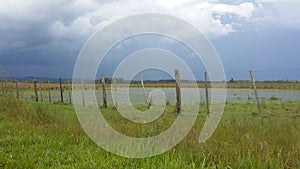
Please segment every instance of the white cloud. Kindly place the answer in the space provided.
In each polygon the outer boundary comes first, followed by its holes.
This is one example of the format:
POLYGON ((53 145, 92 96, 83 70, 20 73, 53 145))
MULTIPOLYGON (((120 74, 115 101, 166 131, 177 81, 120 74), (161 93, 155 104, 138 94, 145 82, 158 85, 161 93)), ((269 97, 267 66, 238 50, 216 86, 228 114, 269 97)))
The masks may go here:
MULTIPOLYGON (((51 0, 25 0, 7 0, 9 1, 0 0, 1 4, 0 9, 0 20, 2 24, 0 27, 0 32, 7 32, 13 30, 22 34, 34 27, 42 29, 40 33, 55 39, 75 39, 82 40, 86 39, 94 32, 102 26, 119 18, 133 14, 141 13, 154 12, 169 14, 184 19, 197 27, 209 36, 217 37, 229 35, 236 31, 241 31, 244 23, 253 23, 258 22, 262 23, 267 20, 284 23, 285 25, 300 26, 299 11, 300 1, 296 0, 267 0, 239 1, 228 3, 230 1, 218 0, 143 0, 138 1, 134 0, 104 0, 100 1, 92 0, 59 0, 55 1, 51 0)), ((22 41, 27 43, 25 39, 17 39, 15 35, 10 39, 11 43, 22 41)), ((1 46, 5 46, 2 41, 1 46)))
POLYGON ((66 26, 62 21, 58 20, 51 25, 50 30, 50 35, 57 38, 58 38, 77 39, 81 37, 85 37, 85 36, 90 34, 93 30, 94 32, 93 26, 90 20, 90 18, 83 16, 84 17, 79 17, 72 21, 72 22, 70 25, 66 26))
MULTIPOLYGON (((212 1, 205 1, 189 0, 185 1, 177 0, 167 0, 163 1, 157 0, 147 0, 141 1, 129 0, 125 1, 117 0, 100 4, 90 1, 90 5, 86 5, 89 7, 94 7, 90 11, 83 14, 74 19, 71 24, 66 26, 59 20, 53 23, 51 30, 52 34, 62 35, 62 28, 64 33, 74 34, 76 29, 83 29, 78 31, 79 34, 90 31, 94 31, 105 23, 110 22, 117 18, 119 18, 133 14, 141 13, 154 12, 169 14, 182 18, 193 24, 202 30, 202 31, 210 36, 224 36, 236 31, 233 25, 235 21, 223 23, 221 17, 229 15, 231 16, 235 16, 240 19, 248 19, 252 17, 252 15, 256 8, 253 3, 243 3, 236 5, 223 4, 212 1), (90 23, 86 23, 89 19, 90 23)), ((82 4, 79 0, 76 4, 82 4)))
POLYGON ((218 4, 214 5, 214 10, 218 13, 230 14, 234 14, 241 17, 245 17, 247 18, 251 17, 256 8, 253 3, 252 3, 246 2, 248 3, 243 3, 239 5, 234 5, 222 4, 218 4))
POLYGON ((51 26, 49 30, 54 37, 67 36, 63 34, 71 34, 75 33, 81 36, 85 35, 89 35, 102 25, 115 19, 133 14, 151 12, 156 12, 174 15, 190 22, 195 25, 208 35, 217 36, 224 36, 236 31, 234 23, 237 22, 249 21, 257 19, 262 19, 271 18, 275 21, 278 20, 291 25, 298 25, 300 13, 298 9, 300 5, 300 0, 257 0, 242 2, 244 1, 236 1, 229 4, 228 1, 216 0, 143 0, 138 1, 134 0, 106 0, 102 1, 90 0, 42 0, 44 1, 36 0, 1 0, 0 13, 0 19, 12 24, 21 23, 44 22, 48 19, 51 26), (231 18, 224 21, 222 18, 224 17, 231 18))
POLYGON ((52 24, 51 22, 50 33, 56 38, 60 37, 77 36, 88 36, 106 22, 110 22, 118 18, 133 14, 151 12, 156 12, 174 15, 190 22, 195 25, 208 35, 217 36, 222 36, 227 35, 235 31, 231 23, 222 23, 221 19, 214 16, 216 13, 220 16, 227 15, 234 15, 239 17, 250 18, 253 11, 253 4, 249 3, 243 3, 239 5, 232 5, 216 3, 213 1, 206 1, 188 0, 184 1, 180 0, 167 0, 163 1, 157 0, 147 0, 139 1, 131 0, 123 1, 119 0, 103 2, 99 3, 92 0, 81 0, 69 1, 65 0, 53 1, 37 1, 31 0, 24 2, 15 0, 5 4, 1 9, 2 13, 9 18, 18 22, 22 22, 28 20, 34 22, 51 18, 52 24), (14 13, 15 9, 19 11, 18 13, 14 13))
POLYGON ((298 0, 256 0, 256 3, 259 4, 260 8, 258 11, 259 15, 260 13, 259 21, 264 21, 266 25, 267 24, 275 25, 281 27, 285 27, 297 29, 300 29, 300 1, 298 0))

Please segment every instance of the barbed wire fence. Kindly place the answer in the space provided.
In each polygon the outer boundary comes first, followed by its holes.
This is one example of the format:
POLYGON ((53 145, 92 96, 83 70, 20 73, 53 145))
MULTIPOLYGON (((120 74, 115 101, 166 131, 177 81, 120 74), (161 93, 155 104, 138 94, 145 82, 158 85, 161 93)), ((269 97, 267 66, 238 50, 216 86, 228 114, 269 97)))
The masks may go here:
MULTIPOLYGON (((62 79, 61 86, 59 82, 59 78, 55 81, 42 80, 38 81, 37 80, 25 81, 18 80, 8 75, 4 70, 0 68, 1 96, 10 95, 18 99, 23 100, 45 102, 57 103, 72 104, 71 92, 72 90, 72 84, 70 80, 62 79), (36 88, 35 86, 33 82, 36 81, 36 88)), ((299 75, 298 80, 300 77, 300 69, 276 69, 272 70, 253 70, 253 73, 256 79, 256 83, 258 91, 258 95, 262 105, 267 101, 274 100, 282 100, 286 101, 291 100, 300 100, 300 91, 294 92, 289 90, 285 91, 263 90, 266 89, 300 89, 300 81, 294 80, 285 80, 291 73, 294 75, 299 75), (271 80, 262 78, 265 77, 271 77, 271 80), (262 79, 264 79, 262 83, 262 79)), ((243 70, 235 71, 226 72, 227 82, 227 86, 229 89, 227 96, 227 102, 237 103, 242 102, 248 102, 255 103, 255 94, 249 73, 249 71, 243 70), (249 77, 240 80, 240 77, 249 77), (238 90, 242 88, 245 90, 238 90)), ((175 103, 175 87, 171 86, 165 88, 168 103, 175 103)), ((143 104, 142 100, 145 94, 141 90, 137 89, 132 96, 137 98, 131 99, 139 104, 143 104)), ((102 103, 102 86, 99 79, 96 85, 97 102, 102 103)), ((204 76, 200 81, 199 89, 202 101, 205 101, 204 76)), ((145 84, 147 96, 149 97, 153 86, 146 83, 145 84)), ((91 89, 92 84, 85 83, 83 89, 83 90, 87 90, 91 89)), ((107 92, 108 102, 112 104, 112 97, 110 92, 107 92)), ((143 86, 136 84, 134 88, 140 88, 143 86)), ((111 84, 108 80, 106 83, 111 84)))

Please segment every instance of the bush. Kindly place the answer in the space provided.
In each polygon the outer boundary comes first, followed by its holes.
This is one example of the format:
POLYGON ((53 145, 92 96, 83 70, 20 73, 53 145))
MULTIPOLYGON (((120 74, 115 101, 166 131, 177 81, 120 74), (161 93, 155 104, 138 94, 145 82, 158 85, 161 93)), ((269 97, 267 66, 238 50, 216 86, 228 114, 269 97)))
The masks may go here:
POLYGON ((277 97, 274 95, 273 94, 270 98, 271 101, 281 100, 281 99, 277 97))

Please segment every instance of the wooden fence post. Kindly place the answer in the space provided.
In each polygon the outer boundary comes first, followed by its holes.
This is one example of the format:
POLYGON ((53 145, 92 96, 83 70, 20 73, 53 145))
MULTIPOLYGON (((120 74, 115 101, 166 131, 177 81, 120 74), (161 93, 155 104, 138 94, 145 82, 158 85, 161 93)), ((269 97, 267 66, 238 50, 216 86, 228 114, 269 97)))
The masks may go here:
POLYGON ((142 79, 142 74, 140 74, 140 79, 142 86, 144 95, 145 101, 147 105, 148 110, 149 109, 151 105, 150 101, 148 99, 144 85, 143 78, 142 79))
POLYGON ((250 73, 251 79, 253 83, 253 86, 255 94, 257 105, 259 115, 261 118, 261 110, 259 98, 256 85, 253 73, 251 70, 250 73))
MULTIPOLYGON (((72 99, 71 95, 72 85, 68 87, 69 91, 68 90, 69 94, 69 104, 72 104, 72 99)), ((71 84, 69 83, 68 83, 69 85, 71 84)))
POLYGON ((40 101, 43 102, 42 88, 42 84, 43 83, 39 82, 39 86, 40 96, 40 101))
POLYGON ((106 91, 105 78, 103 73, 101 77, 102 85, 103 99, 103 104, 104 108, 107 108, 107 96, 106 91))
POLYGON ((182 114, 181 103, 181 91, 180 86, 181 88, 180 80, 180 76, 179 71, 177 68, 175 71, 176 88, 176 101, 177 99, 176 106, 176 110, 178 115, 181 115, 182 114))
POLYGON ((48 92, 48 101, 51 103, 52 102, 51 97, 51 92, 50 85, 50 81, 48 81, 48 86, 47 84, 48 92))
POLYGON ((61 100, 62 104, 64 101, 63 96, 63 92, 62 79, 60 77, 60 92, 61 100))
POLYGON ((205 85, 205 90, 206 104, 207 114, 208 116, 210 112, 209 111, 209 104, 208 89, 208 83, 207 72, 204 73, 205 85))
POLYGON ((18 82, 17 81, 15 82, 16 88, 16 97, 18 101, 19 99, 19 93, 18 82))
POLYGON ((35 101, 38 102, 38 97, 37 86, 37 82, 38 81, 34 80, 34 87, 35 97, 35 101))
POLYGON ((114 92, 114 98, 113 96, 115 103, 115 108, 119 107, 118 106, 117 97, 116 91, 117 93, 116 82, 116 78, 113 78, 113 84, 114 90, 113 88, 114 92))
POLYGON ((83 107, 85 107, 85 98, 84 93, 85 87, 84 89, 83 79, 81 82, 82 95, 83 107))

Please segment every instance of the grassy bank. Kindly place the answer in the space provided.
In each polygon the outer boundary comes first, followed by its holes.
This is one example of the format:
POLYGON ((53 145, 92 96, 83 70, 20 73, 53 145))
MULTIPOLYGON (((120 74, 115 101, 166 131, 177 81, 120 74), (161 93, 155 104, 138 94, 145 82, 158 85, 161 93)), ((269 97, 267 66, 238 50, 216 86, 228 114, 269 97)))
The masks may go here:
MULTIPOLYGON (((195 125, 187 137, 173 149, 163 154, 154 157, 142 159, 133 159, 116 156, 100 148, 86 136, 77 120, 73 107, 69 105, 28 102, 21 102, 8 97, 0 97, 0 168, 217 168, 300 168, 300 106, 299 102, 287 102, 275 101, 267 102, 263 108, 263 121, 255 115, 257 106, 251 103, 243 104, 227 104, 223 118, 213 136, 204 144, 198 144, 198 138, 206 116, 205 106, 201 105, 198 118, 195 125)), ((114 108, 101 109, 102 113, 114 128, 128 135, 139 137, 144 137, 162 132, 169 127, 176 117, 173 106, 169 105, 162 117, 152 123, 145 125, 139 125, 129 122, 121 117, 114 108)), ((143 105, 135 105, 139 110, 146 110, 143 105)))

